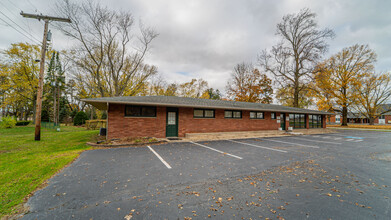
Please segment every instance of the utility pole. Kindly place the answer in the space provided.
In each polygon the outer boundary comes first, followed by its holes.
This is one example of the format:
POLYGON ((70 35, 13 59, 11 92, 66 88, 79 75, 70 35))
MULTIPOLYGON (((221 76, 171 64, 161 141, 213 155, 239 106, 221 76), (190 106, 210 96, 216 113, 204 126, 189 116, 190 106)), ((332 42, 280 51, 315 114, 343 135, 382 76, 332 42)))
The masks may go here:
POLYGON ((41 115, 42 101, 43 87, 43 83, 45 64, 45 58, 47 41, 47 37, 49 21, 67 22, 71 24, 71 20, 68 18, 63 18, 55 17, 40 15, 31 14, 23 13, 23 10, 20 14, 24 17, 27 18, 31 18, 41 20, 41 19, 45 21, 44 30, 43 40, 41 52, 40 68, 39 81, 37 95, 36 105, 35 126, 35 139, 36 141, 40 141, 41 125, 41 115))

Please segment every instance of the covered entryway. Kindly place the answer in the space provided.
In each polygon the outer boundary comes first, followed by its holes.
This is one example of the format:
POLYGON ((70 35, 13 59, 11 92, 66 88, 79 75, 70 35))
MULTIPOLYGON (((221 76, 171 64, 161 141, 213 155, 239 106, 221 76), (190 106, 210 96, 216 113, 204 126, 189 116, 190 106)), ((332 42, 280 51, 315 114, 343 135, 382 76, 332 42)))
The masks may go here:
POLYGON ((166 129, 166 137, 178 137, 178 108, 167 108, 167 112, 166 129))
POLYGON ((280 116, 280 122, 281 128, 282 130, 286 130, 286 123, 285 125, 286 121, 286 118, 285 113, 281 113, 280 116))

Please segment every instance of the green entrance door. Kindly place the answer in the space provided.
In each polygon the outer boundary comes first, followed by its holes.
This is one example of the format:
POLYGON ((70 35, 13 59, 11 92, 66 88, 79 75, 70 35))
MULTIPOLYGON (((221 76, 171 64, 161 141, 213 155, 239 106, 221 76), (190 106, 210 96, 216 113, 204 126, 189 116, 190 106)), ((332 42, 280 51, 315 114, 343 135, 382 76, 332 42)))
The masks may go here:
POLYGON ((178 137, 178 108, 167 108, 167 112, 166 129, 166 137, 178 137))
POLYGON ((282 130, 286 130, 285 122, 286 123, 285 113, 281 113, 280 116, 280 122, 282 130))

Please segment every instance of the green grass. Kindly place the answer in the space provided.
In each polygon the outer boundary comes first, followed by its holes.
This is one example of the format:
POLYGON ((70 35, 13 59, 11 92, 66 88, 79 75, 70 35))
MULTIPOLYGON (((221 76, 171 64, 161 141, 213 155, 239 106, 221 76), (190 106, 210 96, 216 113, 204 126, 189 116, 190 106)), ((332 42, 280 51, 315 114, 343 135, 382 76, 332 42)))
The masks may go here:
POLYGON ((15 214, 20 208, 20 206, 23 202, 25 197, 38 188, 42 183, 77 157, 83 150, 90 149, 85 143, 90 140, 92 136, 96 135, 99 131, 75 127, 61 127, 61 133, 53 130, 43 129, 41 133, 41 141, 34 141, 34 127, 28 126, 26 127, 18 127, 10 129, 0 129, 0 216, 15 214))

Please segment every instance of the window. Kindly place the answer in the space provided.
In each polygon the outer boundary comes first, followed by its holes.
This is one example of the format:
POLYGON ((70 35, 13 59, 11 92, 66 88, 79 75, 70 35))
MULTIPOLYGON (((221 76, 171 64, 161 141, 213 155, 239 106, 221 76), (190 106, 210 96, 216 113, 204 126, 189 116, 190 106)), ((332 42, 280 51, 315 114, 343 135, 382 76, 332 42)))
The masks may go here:
POLYGON ((156 117, 156 107, 152 106, 142 106, 126 105, 125 108, 125 116, 132 117, 156 117))
POLYGON ((276 119, 276 113, 273 113, 272 111, 271 115, 271 119, 276 119))
POLYGON ((224 118, 242 118, 242 113, 241 111, 237 111, 225 110, 224 116, 226 117, 224 118))
POLYGON ((379 115, 379 119, 385 119, 385 115, 381 115, 380 117, 379 115))
POLYGON ((306 128, 305 114, 289 114, 289 126, 295 128, 295 129, 306 128))
POLYGON ((322 116, 320 115, 309 115, 309 128, 322 128, 322 116))
POLYGON ((194 115, 193 113, 194 118, 213 118, 215 117, 215 113, 214 110, 202 109, 194 109, 194 115))
POLYGON ((250 119, 264 119, 264 113, 262 112, 252 112, 254 111, 250 112, 250 119))

